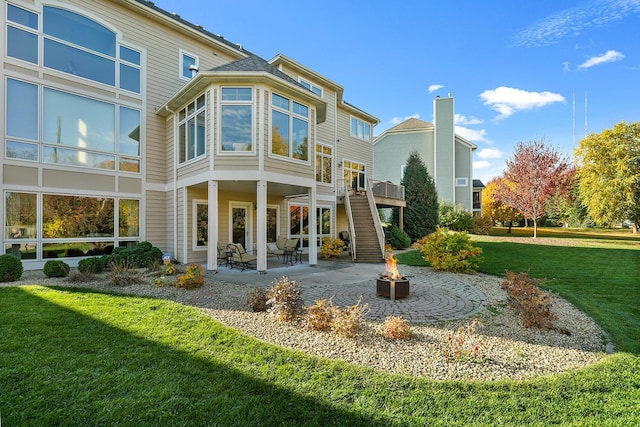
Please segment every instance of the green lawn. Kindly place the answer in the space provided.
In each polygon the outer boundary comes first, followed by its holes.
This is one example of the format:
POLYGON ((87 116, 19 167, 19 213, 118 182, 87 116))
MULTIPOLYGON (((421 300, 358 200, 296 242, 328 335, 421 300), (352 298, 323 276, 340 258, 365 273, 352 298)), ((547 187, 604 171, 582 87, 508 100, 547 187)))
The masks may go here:
POLYGON ((221 325, 196 309, 168 301, 94 293, 76 290, 30 286, 0 289, 0 412, 4 426, 83 425, 219 425, 223 426, 326 425, 362 426, 441 425, 547 425, 551 424, 602 425, 637 425, 640 421, 640 358, 626 353, 611 356, 589 368, 565 374, 524 381, 478 382, 439 382, 384 373, 309 356, 264 343, 221 325))
MULTIPOLYGON (((315 357, 269 345, 226 327, 196 309, 165 300, 103 294, 77 289, 32 286, 0 288, 0 426, 83 425, 158 425, 283 426, 528 425, 640 425, 640 378, 638 292, 638 270, 640 250, 610 247, 608 243, 587 243, 574 247, 489 241, 479 242, 484 250, 483 270, 497 275, 508 269, 553 279, 547 284, 591 315, 611 334, 619 352, 592 366, 572 372, 523 381, 477 382, 452 381, 442 382, 390 374, 315 357)), ((414 250, 398 256, 405 262, 422 262, 414 250)))

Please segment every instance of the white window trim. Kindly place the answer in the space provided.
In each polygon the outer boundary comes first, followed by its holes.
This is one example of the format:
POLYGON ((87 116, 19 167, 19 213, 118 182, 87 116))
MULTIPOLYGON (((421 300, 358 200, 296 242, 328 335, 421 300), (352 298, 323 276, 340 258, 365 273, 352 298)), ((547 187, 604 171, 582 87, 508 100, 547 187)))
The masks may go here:
MULTIPOLYGON (((211 94, 207 91, 205 91, 192 98, 192 100, 176 111, 175 118, 175 126, 174 145, 177 167, 180 168, 203 159, 207 157, 209 150, 207 136, 209 133, 209 128, 207 121, 209 114, 211 94), (179 130, 182 120, 179 119, 179 113, 184 109, 188 109, 189 104, 196 102, 196 109, 194 110, 193 117, 197 117, 199 110, 197 108, 197 99, 204 95, 205 97, 205 103, 203 109, 205 113, 205 128, 204 132, 205 140, 204 153, 198 156, 194 156, 192 159, 187 159, 183 162, 180 162, 180 149, 179 130)), ((189 116, 185 114, 185 122, 189 116)))
POLYGON ((280 213, 280 205, 271 204, 267 204, 267 209, 275 209, 276 211, 276 238, 281 235, 280 234, 280 218, 281 220, 280 213))
POLYGON ((248 86, 239 85, 235 86, 222 86, 218 88, 217 113, 217 123, 219 123, 216 130, 217 135, 216 154, 222 156, 255 156, 257 143, 256 126, 255 122, 256 116, 256 112, 258 109, 256 91, 254 86, 248 86), (252 151, 226 151, 222 150, 222 107, 223 103, 222 96, 222 88, 251 88, 252 92, 252 99, 250 102, 246 101, 224 101, 224 105, 251 105, 252 109, 251 131, 252 139, 252 151))
POLYGON ((195 66, 199 68, 199 56, 192 53, 182 49, 180 49, 179 52, 179 67, 178 72, 179 78, 182 80, 189 81, 195 76, 193 75, 190 77, 186 77, 182 74, 183 68, 183 63, 184 57, 185 55, 191 57, 195 59, 195 66))
MULTIPOLYGON (((315 148, 311 149, 312 146, 315 147, 315 135, 311 130, 313 122, 311 121, 315 114, 315 110, 308 104, 288 95, 281 95, 281 92, 272 91, 267 94, 269 101, 268 107, 269 109, 268 146, 268 157, 303 165, 309 166, 315 163, 315 148), (307 107, 309 112, 309 117, 306 118, 309 128, 309 135, 308 156, 307 160, 296 159, 290 156, 284 156, 272 153, 272 138, 273 112, 274 108, 280 111, 286 111, 278 107, 274 107, 272 103, 272 94, 275 94, 296 102, 307 107), (313 155, 313 160, 311 159, 313 155)), ((286 113, 291 117, 294 116, 299 117, 303 117, 295 114, 291 110, 286 113)))
POLYGON ((301 84, 310 86, 310 90, 315 94, 313 90, 314 88, 319 90, 320 92, 319 96, 324 99, 324 91, 323 87, 319 86, 304 78, 300 77, 299 76, 298 80, 301 84))
POLYGON ((455 180, 455 186, 458 187, 467 187, 469 182, 467 177, 456 177, 455 180))
MULTIPOLYGON (((299 238, 308 242, 310 238, 310 234, 290 234, 291 228, 291 219, 290 210, 291 206, 297 206, 309 208, 308 202, 302 202, 298 203, 294 202, 287 202, 287 218, 286 222, 287 230, 287 238, 299 238)), ((327 237, 333 237, 335 234, 335 219, 336 211, 335 206, 320 204, 316 204, 316 210, 321 209, 330 209, 330 217, 329 221, 330 225, 330 233, 325 235, 316 232, 316 236, 319 242, 319 248, 322 244, 321 239, 322 236, 327 237)), ((320 219, 316 214, 316 220, 320 219)), ((302 248, 302 241, 300 244, 302 248)))
MULTIPOLYGON (((331 148, 331 180, 329 183, 318 181, 316 179, 316 184, 321 186, 332 187, 334 186, 335 178, 335 147, 329 144, 318 142, 314 146, 327 147, 331 148)), ((314 147, 314 166, 316 169, 314 172, 314 177, 317 173, 317 165, 315 161, 315 157, 318 153, 316 152, 314 147)), ((324 153, 320 153, 323 155, 324 157, 324 153)))
MULTIPOLYGON (((350 162, 351 164, 355 163, 359 165, 364 165, 365 168, 364 173, 364 187, 359 189, 366 190, 368 185, 367 180, 368 182, 369 173, 367 163, 362 161, 358 161, 352 160, 348 158, 343 158, 342 163, 341 178, 344 182, 344 172, 346 168, 345 163, 350 162)), ((345 186, 347 190, 352 188, 351 183, 347 184, 345 181, 345 186)), ((349 170, 353 171, 353 168, 349 168, 349 170)))
POLYGON ((192 251, 207 251, 209 246, 208 245, 202 246, 197 245, 198 230, 197 223, 197 209, 198 205, 208 205, 208 200, 200 199, 193 199, 192 202, 192 251))
POLYGON ((351 115, 349 121, 350 136, 358 139, 364 141, 371 142, 372 135, 372 131, 373 125, 372 127, 371 123, 365 121, 355 116, 351 115), (369 134, 368 138, 366 137, 361 137, 357 135, 357 131, 355 134, 352 132, 351 123, 354 118, 357 122, 359 122, 363 123, 363 128, 365 124, 369 126, 369 134))

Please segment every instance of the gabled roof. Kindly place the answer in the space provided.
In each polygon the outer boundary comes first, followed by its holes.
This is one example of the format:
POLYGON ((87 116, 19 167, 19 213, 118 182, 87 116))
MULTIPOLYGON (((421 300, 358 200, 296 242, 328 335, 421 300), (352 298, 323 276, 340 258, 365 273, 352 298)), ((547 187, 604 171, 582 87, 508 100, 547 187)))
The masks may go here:
POLYGON ((253 55, 207 70, 199 72, 184 86, 162 106, 157 110, 157 114, 167 116, 174 110, 179 108, 201 92, 211 83, 225 84, 254 83, 266 84, 279 90, 287 92, 295 92, 297 97, 315 107, 317 111, 317 124, 326 121, 326 103, 314 93, 283 72, 259 57, 253 55))
POLYGON ((430 129, 434 128, 434 124, 415 118, 410 118, 386 131, 389 132, 414 130, 430 129))

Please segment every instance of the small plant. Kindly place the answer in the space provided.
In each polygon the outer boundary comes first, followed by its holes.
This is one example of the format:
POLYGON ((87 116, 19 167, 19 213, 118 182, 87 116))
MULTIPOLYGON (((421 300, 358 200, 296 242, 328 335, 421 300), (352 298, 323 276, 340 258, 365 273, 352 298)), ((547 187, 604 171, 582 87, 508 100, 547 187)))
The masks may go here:
POLYGON ((4 254, 0 256, 0 282, 12 282, 17 280, 21 277, 23 272, 23 268, 21 260, 17 257, 11 254, 4 254))
POLYGON ((144 279, 141 272, 124 261, 117 261, 110 263, 108 275, 110 281, 113 285, 120 286, 128 286, 130 285, 144 283, 144 279))
POLYGON ((455 272, 468 272, 476 270, 481 260, 482 249, 475 246, 466 232, 451 232, 445 228, 438 227, 435 232, 421 239, 414 244, 414 247, 420 250, 425 261, 429 262, 432 267, 437 270, 455 272))
POLYGON ((154 277, 151 281, 151 283, 159 287, 163 287, 165 286, 166 278, 163 274, 162 276, 156 277, 154 277))
POLYGON ((163 274, 168 275, 173 275, 177 273, 177 268, 174 264, 169 261, 164 263, 162 268, 163 274))
POLYGON ((507 299, 509 303, 521 317, 523 322, 523 326, 527 328, 534 326, 543 329, 554 329, 553 321, 558 318, 551 310, 552 305, 550 297, 548 293, 539 288, 543 280, 529 277, 526 272, 518 273, 508 271, 505 276, 505 280, 501 283, 501 287, 507 291, 508 295, 507 299))
POLYGON ((263 312, 267 310, 267 301, 268 299, 267 294, 267 290, 262 288, 255 288, 251 291, 247 292, 245 304, 254 312, 263 312))
POLYGON ((334 306, 332 309, 332 317, 331 328, 338 336, 345 337, 351 337, 355 336, 359 329, 366 314, 368 307, 366 304, 362 305, 360 299, 355 305, 346 307, 342 309, 334 306))
POLYGON ((479 320, 475 319, 467 324, 460 327, 448 337, 447 341, 446 356, 449 360, 454 360, 473 359, 477 358, 483 345, 482 342, 476 334, 476 328, 480 327, 483 325, 479 320))
POLYGON ((89 272, 95 274, 100 274, 103 272, 104 268, 103 260, 99 257, 92 257, 83 259, 78 262, 78 270, 81 272, 89 272))
POLYGON ((483 235, 490 235, 493 229, 493 222, 491 218, 487 216, 473 216, 473 224, 471 227, 470 231, 472 234, 483 235))
POLYGON ((326 260, 327 259, 340 256, 342 254, 345 244, 341 239, 335 238, 324 237, 322 240, 322 244, 320 252, 326 260))
POLYGON ((404 249, 408 248, 411 244, 411 239, 409 235, 405 231, 394 225, 390 225, 388 228, 388 237, 389 243, 393 248, 400 249, 404 249))
POLYGON ((282 321, 289 320, 293 320, 300 312, 304 305, 301 296, 301 289, 299 285, 296 281, 290 280, 284 275, 279 281, 274 283, 267 291, 267 311, 277 319, 282 321))
POLYGON ((193 263, 186 266, 185 271, 183 275, 178 276, 178 280, 176 286, 178 288, 183 288, 188 289, 201 287, 204 283, 204 269, 202 265, 193 263))
POLYGON ((63 261, 59 260, 47 260, 43 268, 43 273, 48 277, 65 277, 69 275, 70 269, 69 265, 63 261))
POLYGON ((83 283, 90 282, 96 279, 97 276, 93 273, 89 271, 82 272, 78 270, 72 270, 67 277, 67 281, 74 283, 83 283))
POLYGON ((391 339, 401 339, 405 340, 409 339, 413 336, 413 332, 410 327, 408 323, 404 318, 395 316, 388 316, 385 320, 382 332, 384 337, 391 339))
POLYGON ((306 329, 310 330, 325 331, 331 329, 333 318, 334 308, 331 302, 325 299, 317 300, 314 305, 307 307, 305 314, 303 316, 303 324, 306 329))

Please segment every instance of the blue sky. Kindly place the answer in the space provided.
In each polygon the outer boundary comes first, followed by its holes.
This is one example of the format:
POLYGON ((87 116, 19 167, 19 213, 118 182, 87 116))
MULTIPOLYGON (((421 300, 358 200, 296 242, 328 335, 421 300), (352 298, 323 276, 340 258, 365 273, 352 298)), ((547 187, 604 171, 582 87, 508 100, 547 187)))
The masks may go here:
POLYGON ((410 117, 433 121, 433 98, 450 94, 455 98, 456 132, 479 146, 474 155, 474 177, 484 181, 501 174, 517 142, 541 139, 573 159, 573 149, 586 133, 598 133, 620 122, 640 122, 640 0, 538 1, 489 0, 485 1, 426 1, 382 2, 333 0, 306 4, 297 1, 155 0, 156 5, 229 40, 268 60, 280 52, 343 86, 345 100, 379 118, 381 123, 374 128, 375 136, 410 117))

